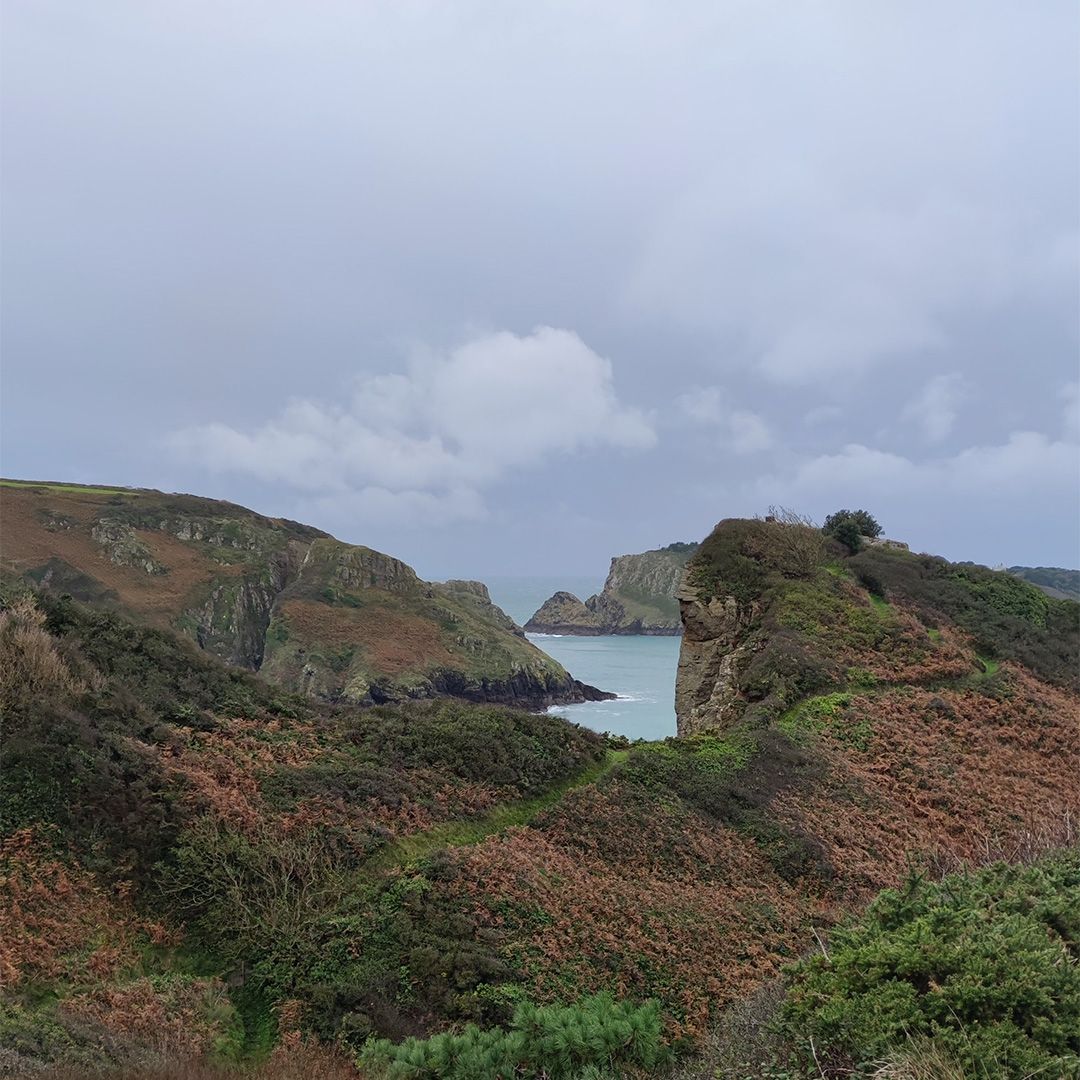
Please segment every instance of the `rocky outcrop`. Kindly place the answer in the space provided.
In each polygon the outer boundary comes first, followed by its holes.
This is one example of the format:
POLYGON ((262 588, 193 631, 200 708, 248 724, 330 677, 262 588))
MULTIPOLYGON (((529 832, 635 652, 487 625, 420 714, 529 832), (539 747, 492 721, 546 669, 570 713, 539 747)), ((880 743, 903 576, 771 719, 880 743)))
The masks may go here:
MULTIPOLYGON (((559 591, 547 600, 526 623, 525 630, 532 633, 563 634, 567 633, 583 635, 593 634, 598 635, 611 632, 599 614, 591 609, 576 596, 568 592, 559 591)), ((591 597, 591 601, 597 601, 598 597, 591 597)))
MULTIPOLYGON (((155 559, 146 543, 141 540, 134 529, 129 525, 102 517, 92 526, 91 535, 111 562, 119 566, 134 567, 149 575, 159 575, 167 573, 167 568, 155 559)), ((54 522, 59 515, 53 517, 54 522)))
POLYGON ((685 736, 709 729, 722 729, 732 725, 742 714, 745 701, 740 690, 740 676, 752 659, 753 647, 750 636, 761 614, 756 604, 740 604, 731 596, 704 596, 693 586, 684 583, 678 594, 683 630, 676 680, 675 699, 678 736, 685 736))
POLYGON ((569 592, 557 592, 543 604, 524 626, 526 631, 536 633, 582 635, 678 635, 681 631, 677 593, 688 561, 697 546, 689 544, 674 544, 662 549, 613 558, 603 591, 583 601, 569 592))
POLYGON ((270 554, 264 563, 242 576, 221 578, 214 583, 206 600, 183 615, 180 623, 194 621, 193 634, 200 647, 230 663, 258 670, 262 666, 266 644, 266 636, 275 602, 284 589, 297 577, 307 550, 306 545, 292 544, 282 551, 270 554))
POLYGON ((566 675, 561 677, 543 669, 524 669, 503 679, 473 681, 463 678, 460 672, 450 671, 435 674, 430 681, 434 694, 447 694, 472 701, 502 704, 514 707, 532 708, 616 699, 616 694, 604 691, 566 675))

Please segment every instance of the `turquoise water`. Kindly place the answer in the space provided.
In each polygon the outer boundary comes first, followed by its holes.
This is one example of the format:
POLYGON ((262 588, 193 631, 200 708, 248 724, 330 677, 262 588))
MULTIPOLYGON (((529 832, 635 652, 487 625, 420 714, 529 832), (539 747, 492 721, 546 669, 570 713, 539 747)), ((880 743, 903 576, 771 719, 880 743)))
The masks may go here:
MULTIPOLYGON (((528 635, 536 645, 566 667, 571 674, 582 681, 619 695, 617 700, 561 707, 552 710, 583 726, 635 738, 660 739, 675 734, 674 684, 680 641, 679 637, 609 636, 595 637, 528 635)), ((566 590, 584 599, 601 589, 603 578, 494 578, 487 582, 493 600, 521 625, 555 591, 566 590)))

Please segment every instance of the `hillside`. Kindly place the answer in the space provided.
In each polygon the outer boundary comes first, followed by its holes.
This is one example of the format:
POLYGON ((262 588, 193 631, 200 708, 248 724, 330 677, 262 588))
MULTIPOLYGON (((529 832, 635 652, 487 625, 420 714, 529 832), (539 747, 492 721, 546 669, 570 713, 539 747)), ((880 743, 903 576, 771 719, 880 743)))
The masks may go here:
POLYGON ((774 720, 799 701, 824 692, 874 691, 874 704, 893 687, 952 690, 995 673, 1003 662, 1013 662, 1040 680, 1076 693, 1080 686, 1080 604, 1050 597, 1031 583, 972 564, 951 564, 945 560, 877 545, 850 557, 840 544, 828 544, 817 530, 778 523, 733 520, 721 522, 692 559, 679 599, 685 628, 676 687, 676 710, 680 734, 730 726, 745 716, 758 722, 774 720))
MULTIPOLYGON (((1079 609, 1005 575, 877 549, 848 558, 812 530, 740 520, 720 523, 691 565, 680 686, 680 737, 654 743, 614 744, 557 718, 447 700, 362 708, 295 695, 218 661, 179 636, 65 599, 8 595, 0 620, 0 692, 6 723, 0 806, 2 817, 0 1046, 9 1072, 44 1061, 143 1061, 155 1039, 173 1055, 209 1053, 250 1059, 276 1040, 295 1048, 306 1035, 360 1052, 372 1034, 397 1041, 475 1022, 470 1047, 522 1054, 549 1026, 601 1040, 640 1030, 633 1062, 613 1075, 654 1076, 654 1020, 670 1049, 689 1050, 882 889, 903 884, 912 866, 926 874, 1034 855, 1074 839, 1080 797, 1079 609), (629 1012, 590 996, 610 992, 629 1012), (531 1007, 565 1003, 568 1014, 531 1007)), ((788 1077, 854 1076, 850 1024, 822 995, 820 970, 792 984, 788 1077), (818 1065, 801 1033, 814 1032, 818 1065)), ((874 985, 828 987, 890 1049, 889 1008, 911 1025, 931 983, 903 984, 907 961, 886 943, 880 962, 855 951, 851 971, 893 971, 888 998, 863 1006, 874 985)), ((1039 1023, 1015 1039, 1020 1060, 1057 1076, 1080 1050, 1067 1026, 1039 1023)), ((1078 879, 1071 867, 1024 880, 1067 949, 1080 949, 1080 932, 1064 914, 1078 879)), ((988 1019, 983 960, 942 1014, 988 1019)), ((1077 1002, 1050 950, 1042 1007, 1064 1018, 1077 1002)), ((405 1043, 404 1059, 435 1063, 463 1048, 405 1043)), ((578 1077, 581 1060, 566 1051, 544 1075, 578 1077)), ((395 1076, 457 1076, 434 1063, 419 1073, 404 1060, 395 1076)), ((367 1045, 368 1076, 398 1051, 367 1045)), ((864 940, 837 930, 838 957, 864 940)), ((904 921, 886 914, 876 933, 896 934, 904 921)), ((1017 894, 1009 876, 985 887, 1017 894)), ((962 1027, 947 1046, 966 1046, 962 1027)))
POLYGON ((215 657, 255 671, 274 683, 311 695, 369 703, 445 694, 536 707, 598 698, 601 693, 574 680, 561 666, 527 641, 513 621, 491 602, 485 586, 477 582, 427 583, 403 562, 367 547, 345 544, 312 527, 264 516, 230 503, 153 491, 3 481, 0 486, 2 568, 40 586, 101 608, 130 615, 156 627, 178 629, 215 657))
POLYGON ((1080 601, 1080 570, 1051 567, 1034 567, 1014 566, 1007 569, 1009 573, 1033 584, 1046 591, 1049 595, 1058 599, 1070 599, 1080 601))
POLYGON ((682 632, 676 595, 686 564, 697 546, 692 544, 677 543, 639 554, 613 557, 602 592, 583 601, 565 590, 555 593, 531 617, 525 625, 526 631, 536 633, 589 635, 625 634, 630 635, 674 635, 682 632))

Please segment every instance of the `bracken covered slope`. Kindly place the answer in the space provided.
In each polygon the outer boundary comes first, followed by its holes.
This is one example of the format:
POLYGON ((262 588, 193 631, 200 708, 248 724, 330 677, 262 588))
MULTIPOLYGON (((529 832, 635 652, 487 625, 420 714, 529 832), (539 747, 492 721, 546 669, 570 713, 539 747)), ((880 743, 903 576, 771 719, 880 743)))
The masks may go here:
POLYGON ((760 722, 771 721, 802 699, 826 691, 884 691, 891 687, 949 689, 995 673, 1003 661, 1022 665, 1028 675, 1075 693, 1080 687, 1080 604, 1054 598, 1009 574, 877 546, 850 557, 840 545, 828 545, 818 530, 772 522, 729 520, 720 523, 693 558, 679 598, 685 630, 675 693, 680 734, 729 727, 745 716, 760 722))
POLYGON ((677 594, 686 565, 697 545, 686 543, 675 543, 661 549, 614 557, 602 592, 582 601, 571 593, 560 591, 548 599, 526 623, 525 630, 537 633, 584 635, 676 635, 681 632, 677 594))
POLYGON ((173 635, 50 597, 9 601, 0 621, 0 691, 7 720, 0 794, 6 944, 0 1031, 31 1061, 143 1053, 134 1017, 153 1008, 202 1050, 218 1041, 245 1053, 282 1032, 302 1031, 357 1049, 371 1033, 398 1039, 465 1022, 504 1023, 518 1002, 570 1002, 601 989, 628 1000, 658 999, 668 1040, 704 1037, 722 1009, 756 991, 835 923, 908 874, 1029 856, 1071 840, 1080 806, 1077 609, 1008 576, 920 557, 871 552, 850 558, 826 547, 821 535, 758 522, 725 522, 703 546, 685 603, 688 648, 702 647, 692 674, 710 692, 681 699, 699 710, 678 739, 618 746, 557 719, 459 702, 414 702, 365 710, 298 697, 221 664, 173 635), (718 669, 706 646, 725 632, 737 660, 718 669), (32 885, 38 879, 62 882, 60 907, 32 885))
POLYGON ((21 1075, 51 1061, 78 1067, 147 1063, 155 1058, 254 1054, 293 1022, 311 1026, 310 1008, 326 1009, 324 1030, 367 1008, 382 1031, 407 1023, 416 1031, 434 1022, 434 1002, 412 993, 401 1005, 381 1005, 385 985, 397 986, 402 966, 412 964, 420 981, 434 977, 427 967, 467 966, 488 955, 482 942, 468 943, 474 926, 447 904, 435 920, 388 914, 402 844, 466 824, 478 833, 535 813, 563 788, 596 774, 605 764, 602 739, 554 717, 444 699, 362 709, 301 698, 214 659, 171 631, 154 629, 62 599, 26 596, 9 583, 0 602, 0 714, 4 715, 0 808, 0 1074, 21 1075), (358 969, 349 959, 366 940, 376 961, 358 969), (423 948, 445 938, 449 944, 422 964, 423 948), (379 943, 379 934, 391 934, 392 956, 379 943))
POLYGON ((94 488, 6 481, 0 484, 0 550, 5 568, 44 588, 186 633, 204 649, 225 661, 256 670, 268 679, 309 694, 367 702, 450 694, 480 701, 500 701, 536 707, 602 696, 571 678, 561 666, 528 642, 514 622, 492 603, 483 584, 472 582, 427 583, 402 561, 368 548, 342 543, 316 529, 215 500, 143 490, 94 488))

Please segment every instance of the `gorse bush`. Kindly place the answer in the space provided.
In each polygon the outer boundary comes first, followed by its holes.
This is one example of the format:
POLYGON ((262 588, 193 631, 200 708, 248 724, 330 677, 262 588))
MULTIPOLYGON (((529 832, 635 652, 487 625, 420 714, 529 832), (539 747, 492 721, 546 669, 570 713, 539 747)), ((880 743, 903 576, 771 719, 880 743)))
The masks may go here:
POLYGON ((543 1078, 547 1080, 575 1080, 583 1076, 623 1075, 625 1067, 654 1068, 664 1056, 660 1007, 654 1000, 638 1006, 616 1001, 608 994, 598 994, 568 1006, 537 1007, 526 1002, 517 1007, 510 1028, 483 1029, 469 1024, 462 1032, 440 1034, 426 1040, 410 1039, 397 1046, 385 1041, 370 1043, 362 1055, 361 1063, 393 1080, 500 1080, 512 1078, 543 1078))
POLYGON ((689 565, 689 579, 704 597, 721 595, 732 596, 742 606, 759 600, 776 576, 794 579, 812 577, 824 558, 824 546, 821 532, 809 525, 796 521, 726 520, 703 541, 689 565))
POLYGON ((857 1064, 888 1057, 922 1039, 977 1077, 1080 1076, 1080 852, 1074 851, 1026 868, 998 864, 980 872, 955 875, 934 884, 914 875, 902 889, 883 891, 862 919, 834 931, 827 955, 816 955, 794 968, 782 1014, 783 1027, 791 1042, 809 1052, 811 1041, 820 1060, 857 1064))

